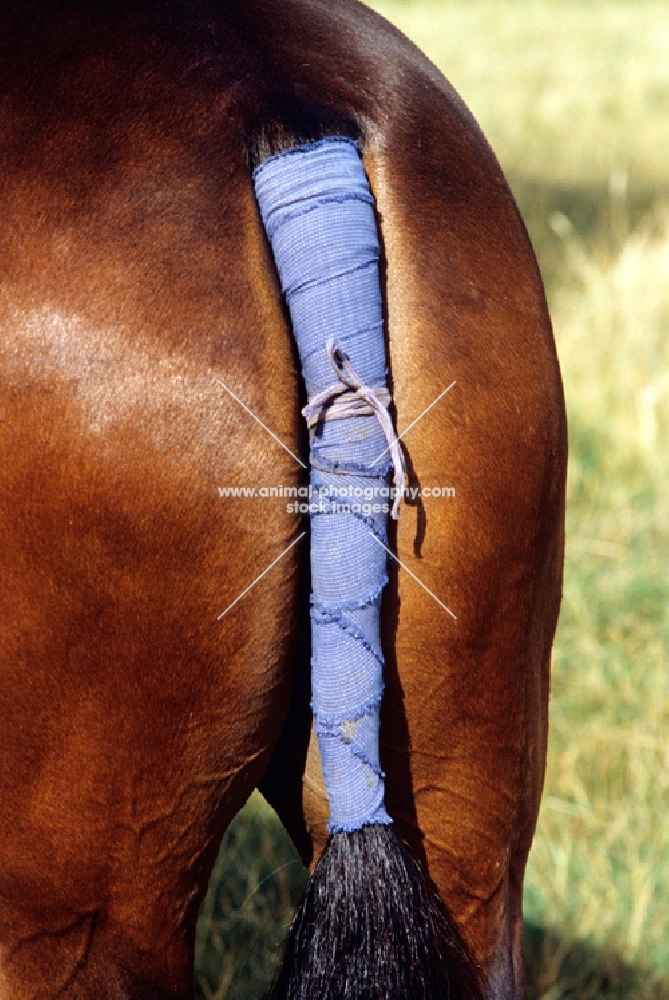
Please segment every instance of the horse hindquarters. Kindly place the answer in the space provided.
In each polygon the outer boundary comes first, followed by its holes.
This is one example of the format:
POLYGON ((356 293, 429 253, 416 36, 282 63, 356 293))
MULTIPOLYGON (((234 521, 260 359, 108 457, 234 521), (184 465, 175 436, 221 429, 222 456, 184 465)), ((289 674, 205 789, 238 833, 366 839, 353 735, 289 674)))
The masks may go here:
POLYGON ((389 807, 406 839, 425 854, 431 875, 483 971, 490 997, 523 997, 522 922, 522 879, 537 817, 545 767, 550 652, 561 596, 566 438, 561 383, 540 278, 524 229, 491 155, 445 114, 438 128, 444 138, 432 155, 407 153, 391 135, 386 148, 370 154, 368 168, 383 225, 387 267, 388 320, 393 389, 399 433, 447 389, 453 386, 403 438, 415 487, 432 491, 406 510, 397 528, 396 555, 432 593, 425 592, 398 564, 385 612, 390 664, 382 730, 389 807), (455 621, 434 597, 458 617, 455 621))
POLYGON ((221 835, 261 776, 288 706, 301 581, 299 527, 281 503, 220 497, 217 488, 300 482, 301 468, 227 391, 233 391, 294 453, 299 450, 296 379, 289 337, 262 237, 243 151, 234 92, 248 59, 222 18, 208 20, 199 4, 26 2, 0 8, 3 221, 0 236, 0 537, 3 541, 0 585, 0 992, 2 998, 188 998, 192 993, 195 920, 221 835), (280 567, 264 576, 219 622, 216 618, 285 550, 280 567))
MULTIPOLYGON (((399 432, 455 379, 458 383, 404 437, 415 485, 456 487, 455 498, 428 497, 404 510, 393 546, 404 564, 458 616, 456 624, 403 570, 393 570, 383 612, 387 668, 381 739, 390 813, 432 876, 498 995, 521 977, 517 946, 522 872, 537 810, 543 765, 548 654, 559 598, 564 431, 559 379, 540 285, 528 244, 498 167, 470 117, 434 69, 385 22, 357 4, 294 0, 180 4, 27 0, 0 10, 3 86, 2 377, 0 533, 2 537, 1 636, 0 992, 17 1000, 33 996, 182 998, 190 994, 195 917, 219 837, 263 771, 289 703, 296 624, 306 619, 305 554, 296 546, 216 626, 215 619, 296 538, 299 528, 280 505, 221 499, 216 486, 299 482, 300 468, 216 381, 225 382, 295 453, 299 450, 297 378, 290 337, 253 197, 242 137, 270 119, 294 140, 340 131, 360 139, 376 203, 385 259, 387 333, 399 432), (294 125, 306 113, 306 135, 294 125)), ((302 850, 321 843, 319 774, 307 766, 303 808, 294 790, 303 772, 292 730, 282 770, 270 769, 265 783, 302 850)), ((308 698, 303 689, 299 724, 308 735, 308 698)))

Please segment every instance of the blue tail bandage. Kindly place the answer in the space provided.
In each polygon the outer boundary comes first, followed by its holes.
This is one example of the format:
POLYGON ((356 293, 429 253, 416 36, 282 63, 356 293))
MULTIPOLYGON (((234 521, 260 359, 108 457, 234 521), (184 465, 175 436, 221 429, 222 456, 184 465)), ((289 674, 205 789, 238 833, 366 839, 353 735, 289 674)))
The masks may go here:
POLYGON ((378 268, 379 247, 372 194, 354 141, 333 137, 268 158, 254 173, 256 195, 290 313, 310 402, 305 411, 311 418, 311 525, 312 621, 312 704, 330 810, 329 832, 353 831, 367 824, 390 824, 384 805, 384 776, 380 768, 378 734, 383 672, 379 617, 382 588, 387 581, 385 544, 390 494, 389 472, 399 453, 387 412, 386 362, 378 268))

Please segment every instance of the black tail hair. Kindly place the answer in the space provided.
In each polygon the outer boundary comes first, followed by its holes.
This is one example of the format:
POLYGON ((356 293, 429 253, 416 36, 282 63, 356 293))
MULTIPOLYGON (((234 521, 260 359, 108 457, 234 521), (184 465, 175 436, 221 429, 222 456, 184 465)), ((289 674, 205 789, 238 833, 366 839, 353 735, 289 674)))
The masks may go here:
POLYGON ((478 974, 453 922, 417 861, 391 826, 372 825, 350 833, 333 834, 310 879, 303 902, 293 922, 286 945, 283 963, 271 994, 272 1000, 448 1000, 483 1000, 478 974))

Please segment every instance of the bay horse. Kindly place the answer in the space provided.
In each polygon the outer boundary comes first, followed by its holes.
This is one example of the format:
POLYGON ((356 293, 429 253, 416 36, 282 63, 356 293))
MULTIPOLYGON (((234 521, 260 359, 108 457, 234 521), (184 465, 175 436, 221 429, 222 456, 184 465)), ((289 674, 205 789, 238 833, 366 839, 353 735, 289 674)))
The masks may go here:
POLYGON ((566 430, 561 383, 542 285, 530 243, 499 165, 464 103, 427 59, 383 19, 353 0, 6 0, 0 11, 0 331, 0 999, 180 1000, 192 996, 195 921, 222 834, 255 787, 261 788, 309 865, 324 847, 326 806, 309 705, 308 546, 302 521, 280 500, 221 497, 218 486, 304 486, 301 388, 290 326, 253 192, 250 170, 276 149, 334 134, 357 139, 373 192, 383 252, 383 295, 395 414, 413 487, 454 487, 453 497, 416 496, 398 522, 382 615, 387 675, 380 736, 388 806, 398 831, 424 865, 476 966, 485 998, 523 997, 522 884, 539 806, 545 764, 550 652, 561 594, 566 430))

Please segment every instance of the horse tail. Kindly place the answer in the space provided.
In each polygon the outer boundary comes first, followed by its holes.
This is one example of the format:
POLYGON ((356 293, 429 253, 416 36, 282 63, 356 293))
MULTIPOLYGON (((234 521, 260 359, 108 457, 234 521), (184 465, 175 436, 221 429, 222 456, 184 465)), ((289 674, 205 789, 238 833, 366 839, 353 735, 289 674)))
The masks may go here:
POLYGON ((311 544, 312 707, 330 808, 329 841, 315 869, 291 929, 274 994, 275 1000, 313 1000, 317 997, 435 1000, 445 997, 480 997, 476 974, 453 923, 408 847, 395 832, 384 802, 384 777, 379 758, 379 712, 384 683, 380 619, 381 596, 387 577, 389 515, 397 518, 404 489, 404 462, 389 412, 388 367, 379 276, 379 242, 373 199, 356 140, 344 135, 326 137, 269 152, 253 172, 255 193, 290 315, 309 401, 303 412, 310 430, 311 544), (372 500, 367 509, 351 501, 363 493, 372 500))
POLYGON ((282 964, 274 989, 273 1000, 303 1000, 345 998, 353 1000, 376 998, 435 1000, 446 998, 474 1000, 482 996, 477 973, 455 925, 421 867, 392 826, 369 825, 351 833, 340 832, 331 836, 308 884, 305 897, 291 927, 282 964))

